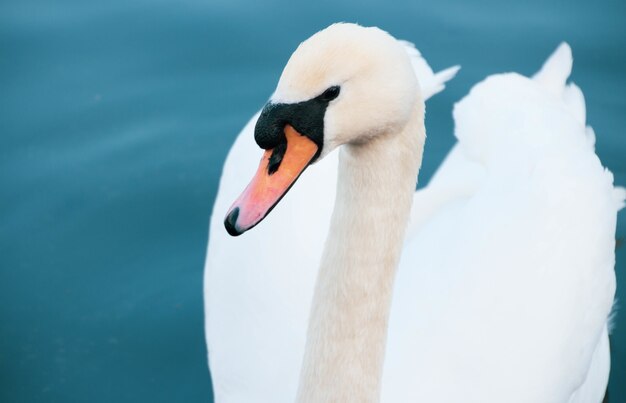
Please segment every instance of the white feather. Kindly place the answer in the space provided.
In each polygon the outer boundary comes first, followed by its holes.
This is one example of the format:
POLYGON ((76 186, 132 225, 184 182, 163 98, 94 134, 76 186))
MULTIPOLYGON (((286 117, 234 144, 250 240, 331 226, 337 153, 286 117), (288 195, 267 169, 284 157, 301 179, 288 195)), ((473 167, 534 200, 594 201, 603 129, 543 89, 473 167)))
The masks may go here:
POLYGON ((424 99, 427 99, 440 92, 445 88, 445 83, 453 78, 460 69, 460 66, 454 66, 435 73, 433 71, 414 44, 407 41, 400 41, 404 46, 406 51, 410 58, 414 70, 418 78, 424 99))
POLYGON ((562 73, 571 71, 569 48, 563 44, 543 67, 540 89, 524 77, 512 74, 491 77, 474 87, 455 109, 456 132, 459 140, 426 188, 416 193, 410 228, 396 283, 390 323, 386 366, 383 381, 383 402, 427 401, 432 402, 600 402, 604 396, 610 365, 607 325, 615 288, 613 247, 617 212, 624 200, 624 190, 612 186, 613 176, 602 167, 589 142, 593 130, 584 126, 584 99, 578 90, 575 99, 557 90, 567 88, 562 73))

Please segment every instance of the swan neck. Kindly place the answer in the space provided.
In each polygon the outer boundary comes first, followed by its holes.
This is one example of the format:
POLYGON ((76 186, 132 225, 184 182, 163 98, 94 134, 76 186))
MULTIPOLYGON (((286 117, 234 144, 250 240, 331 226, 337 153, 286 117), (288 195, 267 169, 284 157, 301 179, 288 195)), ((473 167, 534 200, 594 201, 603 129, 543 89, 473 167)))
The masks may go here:
POLYGON ((425 137, 423 103, 419 102, 407 124, 401 131, 385 133, 363 143, 346 145, 340 151, 337 196, 315 288, 297 400, 301 403, 340 402, 378 402, 392 290, 420 165, 425 137))

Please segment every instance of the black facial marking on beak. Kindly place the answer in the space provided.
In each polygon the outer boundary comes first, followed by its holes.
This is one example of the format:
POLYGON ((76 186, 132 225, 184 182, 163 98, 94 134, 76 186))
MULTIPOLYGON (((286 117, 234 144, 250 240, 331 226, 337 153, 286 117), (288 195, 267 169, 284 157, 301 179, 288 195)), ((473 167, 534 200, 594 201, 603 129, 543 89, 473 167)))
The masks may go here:
POLYGON ((313 162, 318 158, 322 151, 324 140, 324 117, 329 103, 339 96, 340 86, 332 86, 318 96, 306 101, 291 104, 267 102, 261 113, 255 127, 255 140, 262 149, 274 149, 267 169, 270 175, 278 170, 287 147, 284 131, 285 125, 290 124, 294 129, 314 142, 318 147, 318 151, 311 162, 313 162))

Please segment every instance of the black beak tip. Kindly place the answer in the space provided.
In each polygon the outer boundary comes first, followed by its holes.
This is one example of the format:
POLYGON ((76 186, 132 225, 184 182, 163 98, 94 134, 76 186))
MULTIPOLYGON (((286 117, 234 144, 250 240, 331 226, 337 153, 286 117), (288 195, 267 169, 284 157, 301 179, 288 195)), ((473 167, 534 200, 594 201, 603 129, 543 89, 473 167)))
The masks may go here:
POLYGON ((224 225, 228 233, 232 236, 239 236, 244 232, 236 228, 236 224, 239 213, 239 207, 236 207, 227 215, 224 221, 224 225))

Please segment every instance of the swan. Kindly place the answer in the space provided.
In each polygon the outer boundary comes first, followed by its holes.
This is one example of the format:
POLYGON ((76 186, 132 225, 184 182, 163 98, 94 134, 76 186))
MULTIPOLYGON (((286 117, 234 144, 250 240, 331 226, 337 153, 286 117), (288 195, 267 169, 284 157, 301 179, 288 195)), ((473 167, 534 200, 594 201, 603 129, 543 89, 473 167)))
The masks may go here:
MULTIPOLYGON (((253 336, 254 344, 241 345, 242 355, 229 358, 257 364, 258 377, 271 380, 265 391, 261 386, 250 393, 250 380, 233 372, 214 382, 218 401, 324 401, 381 401, 504 402, 600 402, 607 383, 609 367, 607 320, 614 296, 614 238, 616 213, 623 204, 624 190, 613 187, 611 173, 603 169, 593 150, 593 131, 585 126, 584 98, 576 85, 565 85, 573 63, 568 45, 561 45, 532 79, 513 73, 492 76, 475 86, 454 109, 457 143, 426 189, 413 194, 425 138, 423 97, 405 50, 390 35, 378 29, 342 24, 329 27, 303 43, 290 58, 275 92, 257 122, 255 139, 266 151, 254 179, 229 210, 224 225, 235 236, 257 225, 297 180, 305 187, 307 166, 330 157, 334 148, 340 148, 336 199, 315 288, 300 375, 296 387, 283 377, 283 385, 271 383, 273 373, 286 374, 270 356, 265 363, 263 339, 283 336, 256 334, 266 316, 249 317, 240 334, 226 334, 233 342, 253 336)), ((316 256, 292 256, 289 250, 259 257, 275 263, 270 272, 254 273, 259 267, 216 267, 215 262, 233 252, 219 242, 209 246, 206 271, 223 273, 235 269, 246 289, 263 286, 270 281, 285 281, 275 298, 289 306, 291 281, 298 276, 300 263, 316 256)), ((247 299, 236 287, 228 290, 206 287, 207 333, 211 368, 229 363, 225 352, 212 348, 211 336, 238 320, 236 298, 247 299), (220 306, 220 296, 230 293, 236 306, 220 306), (217 309, 231 312, 212 320, 217 309)), ((306 232, 306 217, 293 216, 289 235, 269 234, 277 244, 306 232)), ((268 320, 292 322, 287 307, 268 320)), ((294 354, 288 334, 281 355, 294 354)), ((267 314, 263 299, 258 300, 258 312, 267 314)), ((314 216, 318 205, 307 205, 314 216)), ((252 253, 242 247, 237 254, 252 253)))
MULTIPOLYGON (((306 171, 264 223, 242 237, 233 238, 224 231, 224 213, 246 185, 258 166, 259 148, 254 139, 254 130, 260 111, 251 118, 237 137, 225 161, 210 224, 210 234, 204 274, 205 329, 215 400, 219 402, 293 402, 304 348, 307 325, 314 285, 335 199, 338 153, 332 152, 315 164, 315 169, 306 171), (298 261, 298 269, 293 271, 289 265, 277 264, 276 258, 279 254, 286 261, 298 261), (299 231, 297 227, 304 227, 307 231, 299 231)), ((435 73, 412 43, 399 41, 409 57, 415 74, 418 78, 424 99, 428 99, 445 88, 445 83, 454 77, 460 67, 454 66, 435 73)))

